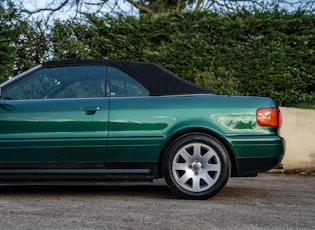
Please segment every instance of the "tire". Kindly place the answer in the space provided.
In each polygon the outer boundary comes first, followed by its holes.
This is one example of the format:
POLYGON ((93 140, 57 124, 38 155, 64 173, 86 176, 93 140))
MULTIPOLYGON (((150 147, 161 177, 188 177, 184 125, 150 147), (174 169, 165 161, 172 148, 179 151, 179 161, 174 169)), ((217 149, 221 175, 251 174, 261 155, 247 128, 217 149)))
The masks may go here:
POLYGON ((163 171, 164 177, 171 191, 178 197, 188 199, 207 199, 214 196, 222 190, 228 181, 231 171, 231 165, 229 156, 227 151, 221 143, 216 139, 214 137, 202 134, 190 134, 175 141, 167 150, 163 163, 163 171))

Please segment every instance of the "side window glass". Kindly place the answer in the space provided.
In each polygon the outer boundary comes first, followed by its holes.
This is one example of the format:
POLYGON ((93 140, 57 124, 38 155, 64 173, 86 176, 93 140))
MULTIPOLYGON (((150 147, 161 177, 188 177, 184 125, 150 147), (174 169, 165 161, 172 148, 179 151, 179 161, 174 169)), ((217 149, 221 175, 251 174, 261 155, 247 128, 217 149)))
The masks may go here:
POLYGON ((20 100, 35 99, 50 99, 73 98, 84 98, 105 97, 105 74, 106 66, 69 66, 67 67, 58 67, 42 69, 22 79, 3 89, 2 94, 2 99, 20 100))
POLYGON ((108 92, 108 96, 113 97, 130 97, 145 96, 149 96, 149 92, 146 88, 133 78, 124 72, 114 67, 108 66, 107 72, 108 80, 107 88, 108 92))
POLYGON ((40 99, 45 93, 52 89, 60 86, 61 82, 56 78, 52 78, 49 74, 49 69, 42 69, 22 79, 3 89, 1 97, 3 98, 1 99, 19 100, 36 99, 40 99))

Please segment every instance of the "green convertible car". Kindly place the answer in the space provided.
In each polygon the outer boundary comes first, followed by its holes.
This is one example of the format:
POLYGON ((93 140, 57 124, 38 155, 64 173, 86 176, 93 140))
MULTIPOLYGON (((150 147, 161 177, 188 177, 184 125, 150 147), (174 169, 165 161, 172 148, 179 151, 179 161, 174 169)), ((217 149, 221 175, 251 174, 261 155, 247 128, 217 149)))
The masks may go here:
POLYGON ((213 196, 223 189, 230 176, 251 176, 279 166, 284 154, 284 140, 277 134, 281 124, 281 114, 275 102, 271 98, 258 97, 220 96, 211 90, 198 86, 175 75, 157 64, 126 61, 100 60, 90 61, 56 61, 44 63, 0 84, 1 95, 0 106, 0 183, 41 182, 105 181, 112 180, 151 180, 164 177, 170 189, 178 197, 192 199, 206 199, 213 196))

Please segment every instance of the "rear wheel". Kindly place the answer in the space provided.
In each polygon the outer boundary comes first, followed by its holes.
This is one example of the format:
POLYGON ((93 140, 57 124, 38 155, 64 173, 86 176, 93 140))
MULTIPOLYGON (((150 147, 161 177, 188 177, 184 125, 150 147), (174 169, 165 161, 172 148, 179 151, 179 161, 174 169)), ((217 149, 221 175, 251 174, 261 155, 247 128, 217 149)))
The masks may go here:
POLYGON ((193 199, 206 199, 215 195, 223 189, 229 178, 231 169, 231 163, 227 152, 223 145, 218 140, 213 137, 201 134, 192 134, 183 137, 173 143, 167 152, 163 164, 163 171, 165 179, 171 190, 178 196, 182 198, 193 199))

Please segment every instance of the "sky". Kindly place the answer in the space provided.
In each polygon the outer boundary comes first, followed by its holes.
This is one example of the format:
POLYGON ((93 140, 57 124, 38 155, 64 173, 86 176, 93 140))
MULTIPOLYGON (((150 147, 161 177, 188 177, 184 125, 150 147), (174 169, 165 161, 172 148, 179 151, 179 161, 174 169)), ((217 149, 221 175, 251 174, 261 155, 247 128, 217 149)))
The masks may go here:
MULTIPOLYGON (((24 6, 27 9, 31 11, 38 9, 48 7, 46 6, 55 7, 59 3, 63 1, 64 0, 21 0, 21 2, 24 6)), ((75 16, 75 7, 71 8, 69 7, 65 7, 60 11, 57 13, 53 16, 59 19, 66 19, 75 16)), ((130 9, 130 4, 126 3, 124 2, 126 1, 119 1, 120 5, 126 11, 130 9)), ((107 6, 107 10, 104 6, 103 8, 104 12, 110 12, 112 8, 108 7, 107 6)), ((48 12, 41 12, 38 16, 44 16, 48 15, 48 12)), ((91 8, 90 13, 94 12, 97 8, 92 6, 89 8, 91 8)), ((91 0, 88 2, 94 2, 96 3, 102 1, 100 0, 91 0)), ((83 10, 88 11, 88 7, 83 10)))
MULTIPOLYGON (((24 0, 26 1, 22 1, 22 3, 27 10, 33 11, 37 9, 44 8, 49 5, 50 5, 54 2, 57 2, 53 0, 24 0)), ((63 12, 58 13, 57 16, 58 18, 65 19, 69 18, 75 15, 74 12, 69 9, 65 9, 65 11, 63 12)), ((47 12, 43 12, 38 15, 41 15, 45 17, 46 14, 47 16, 47 12)))
MULTIPOLYGON (((26 8, 27 9, 32 11, 33 10, 41 8, 46 8, 44 7, 49 6, 53 7, 57 5, 64 0, 19 0, 26 8)), ((54 14, 53 18, 64 19, 70 18, 74 16, 75 16, 75 9, 74 7, 71 9, 68 7, 59 12, 54 14)), ((283 5, 289 10, 294 9, 294 7, 290 6, 290 3, 302 2, 305 4, 308 2, 313 2, 313 6, 315 7, 315 0, 287 0, 285 1, 289 4, 283 5)), ((117 0, 119 1, 119 5, 124 11, 129 12, 130 12, 132 8, 131 5, 124 0, 117 0)), ((35 17, 47 17, 48 13, 43 11, 40 15, 36 15, 35 17)), ((107 6, 107 9, 103 7, 103 9, 102 7, 103 12, 111 12, 111 8, 107 6)), ((83 0, 86 2, 92 2, 96 3, 102 1, 100 0, 83 0)), ((96 11, 95 10, 96 8, 91 7, 91 13, 96 11)), ((273 1, 271 0, 264 0, 264 2, 273 1)), ((134 13, 136 14, 139 12, 135 10, 134 9, 134 13)), ((113 0, 109 0, 109 3, 115 1, 113 0)), ((83 10, 87 11, 87 7, 83 10)))

